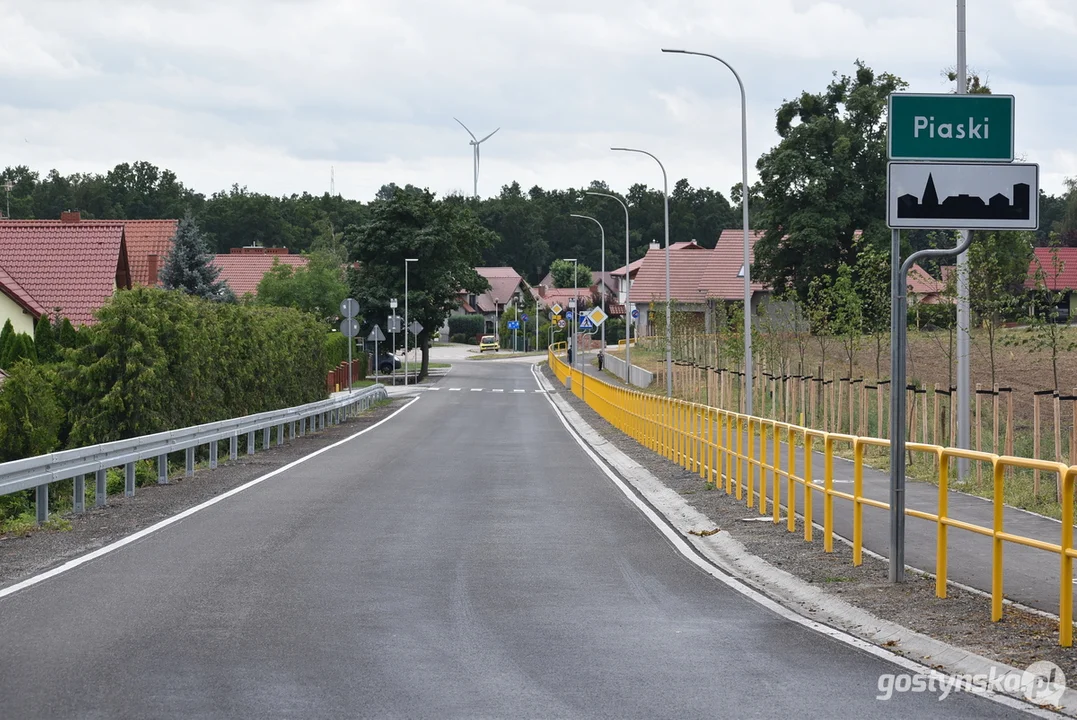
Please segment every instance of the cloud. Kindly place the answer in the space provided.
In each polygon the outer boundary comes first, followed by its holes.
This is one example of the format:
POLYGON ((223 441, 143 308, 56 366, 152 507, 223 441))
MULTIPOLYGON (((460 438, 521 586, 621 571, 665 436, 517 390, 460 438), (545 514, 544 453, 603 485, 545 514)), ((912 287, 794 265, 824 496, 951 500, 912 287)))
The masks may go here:
MULTIPOLYGON (((661 176, 650 161, 609 152, 610 144, 638 145, 663 158, 672 182, 682 177, 727 193, 740 178, 740 95, 732 74, 712 60, 662 55, 664 45, 720 54, 736 66, 747 87, 750 165, 776 142, 773 112, 784 99, 825 88, 834 71, 851 72, 855 58, 910 81, 910 91, 945 92, 949 87, 940 72, 955 63, 954 5, 933 0, 909 0, 899 5, 855 0, 656 1, 632 0, 411 0, 405 4, 368 0, 36 0, 10 12, 0 66, 6 90, 0 101, 0 148, 8 162, 64 172, 105 171, 118 162, 145 159, 175 170, 186 183, 207 194, 235 183, 275 194, 328 190, 329 168, 334 165, 338 191, 366 200, 385 182, 416 183, 442 193, 472 188, 469 136, 451 118, 458 117, 479 134, 502 128, 484 147, 479 193, 489 196, 511 181, 554 189, 601 179, 619 191, 638 181, 660 186, 661 176)), ((1016 95, 1018 152, 1041 164, 1045 189, 1057 193, 1065 176, 1077 174, 1067 120, 1073 116, 1076 9, 1061 0, 983 0, 968 9, 968 58, 997 91, 1016 95)))

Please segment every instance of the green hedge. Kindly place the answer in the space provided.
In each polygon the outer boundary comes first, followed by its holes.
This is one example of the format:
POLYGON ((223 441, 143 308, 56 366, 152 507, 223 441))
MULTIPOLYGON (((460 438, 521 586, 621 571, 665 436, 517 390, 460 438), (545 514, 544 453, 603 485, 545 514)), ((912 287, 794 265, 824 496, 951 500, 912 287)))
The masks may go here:
POLYGON ((481 335, 484 331, 485 324, 484 319, 481 315, 458 315, 449 317, 448 322, 449 332, 450 336, 462 334, 468 337, 468 342, 474 342, 475 337, 481 335))
MULTIPOLYGON (((336 368, 340 363, 348 361, 348 338, 339 332, 332 332, 327 335, 326 342, 327 361, 330 369, 336 368)), ((357 341, 352 349, 353 360, 358 360, 361 374, 359 379, 366 379, 366 370, 369 364, 368 353, 360 349, 357 341)))

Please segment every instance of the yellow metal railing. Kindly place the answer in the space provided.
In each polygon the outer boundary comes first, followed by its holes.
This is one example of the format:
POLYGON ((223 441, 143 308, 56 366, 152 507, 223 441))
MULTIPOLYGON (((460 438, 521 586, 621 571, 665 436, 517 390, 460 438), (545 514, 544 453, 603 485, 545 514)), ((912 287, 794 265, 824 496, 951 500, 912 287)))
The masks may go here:
MULTIPOLYGON (((869 446, 889 447, 889 440, 826 432, 611 385, 596 377, 587 378, 584 396, 581 371, 563 362, 564 342, 551 346, 548 353, 551 370, 563 385, 570 378, 572 391, 610 423, 651 450, 676 463, 765 515, 770 511, 774 523, 780 523, 780 508, 786 507, 787 530, 794 533, 796 512, 802 513, 804 540, 812 542, 817 500, 822 499, 824 552, 833 552, 835 497, 852 503, 852 548, 854 565, 861 565, 863 548, 863 513, 865 506, 888 510, 890 505, 863 495, 864 452, 869 446), (852 450, 854 470, 851 494, 834 489, 834 456, 838 449, 852 450), (812 452, 822 449, 824 470, 821 487, 813 477, 812 452), (796 445, 803 446, 803 475, 796 475, 796 445), (797 508, 797 485, 803 496, 802 508, 797 508), (781 451, 783 440, 786 446, 784 465, 781 451)), ((1059 463, 908 442, 908 451, 933 456, 938 470, 938 489, 935 513, 906 508, 906 515, 936 524, 936 595, 945 599, 947 592, 948 529, 952 527, 992 538, 991 616, 994 622, 1003 616, 1003 576, 1004 544, 1008 542, 1056 554, 1059 558, 1059 645, 1070 647, 1073 640, 1073 560, 1077 557, 1073 537, 1076 467, 1059 463), (1005 494, 1004 479, 1007 468, 1021 468, 1056 474, 1061 479, 1062 495, 1059 543, 1053 543, 1006 532, 1004 522, 1005 494), (949 516, 949 464, 954 457, 990 464, 994 484, 993 521, 989 528, 949 516)))

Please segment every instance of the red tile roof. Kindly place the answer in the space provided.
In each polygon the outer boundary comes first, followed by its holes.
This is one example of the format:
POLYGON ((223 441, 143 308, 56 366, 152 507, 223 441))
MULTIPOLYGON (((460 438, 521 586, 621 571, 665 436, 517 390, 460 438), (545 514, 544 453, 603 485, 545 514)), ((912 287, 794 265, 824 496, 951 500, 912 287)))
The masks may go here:
MULTIPOLYGON (((744 300, 743 255, 743 229, 725 229, 721 233, 715 247, 711 252, 710 261, 700 279, 700 286, 705 296, 729 300, 744 300)), ((749 261, 754 266, 754 246, 763 235, 763 231, 749 231, 749 261)), ((753 279, 750 287, 753 294, 767 289, 765 285, 753 279)))
POLYGON ((13 279, 50 314, 57 310, 77 326, 95 323, 93 312, 102 306, 113 294, 116 287, 130 287, 123 222, 63 223, 56 221, 0 221, 0 263, 13 279))
POLYGON ((158 283, 158 278, 150 278, 150 269, 149 256, 153 254, 158 256, 156 264, 158 273, 163 266, 165 258, 172 248, 172 243, 178 224, 178 220, 124 220, 125 234, 133 284, 152 286, 158 283))
POLYGON ((1035 275, 1038 269, 1042 268, 1045 283, 1048 290, 1077 290, 1077 248, 1065 247, 1055 248, 1039 247, 1034 249, 1034 257, 1031 261, 1025 286, 1030 288, 1035 286, 1035 275), (1056 250, 1058 259, 1062 267, 1060 272, 1056 272, 1053 254, 1056 250))
MULTIPOLYGON (((687 303, 698 303, 703 301, 705 295, 699 291, 701 275, 708 264, 712 251, 693 243, 678 243, 670 246, 669 256, 670 272, 670 296, 677 301, 687 303)), ((666 253, 664 249, 649 249, 631 286, 631 300, 635 303, 645 303, 663 300, 666 296, 665 274, 666 260, 666 253)))
POLYGON ((495 299, 502 305, 509 303, 517 289, 523 280, 522 276, 510 267, 475 267, 476 272, 489 282, 491 289, 485 293, 479 294, 476 298, 476 303, 480 312, 487 313, 495 313, 495 299))
MULTIPOLYGON (((637 259, 639 260, 634 261, 627 266, 629 272, 634 279, 636 273, 643 264, 643 258, 637 259)), ((623 266, 609 273, 612 277, 620 277, 625 275, 625 266, 623 266)))
POLYGON ((907 277, 907 285, 909 293, 921 295, 934 295, 942 293, 945 289, 945 283, 936 279, 918 264, 914 264, 910 268, 907 277))
POLYGON ((35 320, 46 314, 46 310, 5 270, 0 266, 0 291, 8 296, 33 316, 35 320))
POLYGON ((536 298, 537 302, 540 307, 547 308, 553 305, 555 302, 567 309, 569 301, 578 297, 582 308, 590 305, 592 300, 592 296, 590 288, 581 288, 576 289, 572 288, 547 288, 543 296, 536 298))
POLYGON ((273 266, 274 262, 278 261, 282 264, 290 265, 293 269, 306 266, 308 262, 307 256, 290 254, 268 254, 233 253, 216 255, 212 263, 221 270, 218 279, 224 281, 239 299, 246 294, 257 295, 257 288, 263 277, 273 266))

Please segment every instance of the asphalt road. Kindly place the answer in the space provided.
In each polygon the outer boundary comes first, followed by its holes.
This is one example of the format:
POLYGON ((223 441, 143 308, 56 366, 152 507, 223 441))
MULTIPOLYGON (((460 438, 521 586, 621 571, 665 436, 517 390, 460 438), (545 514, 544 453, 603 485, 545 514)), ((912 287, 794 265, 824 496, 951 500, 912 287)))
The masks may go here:
POLYGON ((16 718, 406 718, 967 717, 1016 717, 1012 709, 969 695, 903 694, 877 701, 879 675, 903 670, 766 610, 695 568, 677 552, 569 437, 524 363, 476 362, 463 364, 394 419, 354 440, 92 562, 0 600, 0 716, 16 718))

